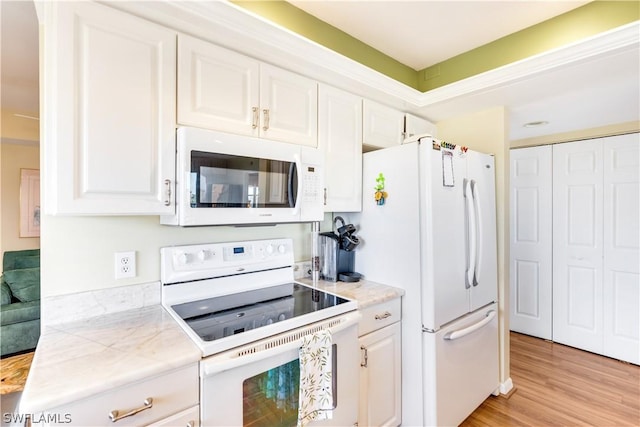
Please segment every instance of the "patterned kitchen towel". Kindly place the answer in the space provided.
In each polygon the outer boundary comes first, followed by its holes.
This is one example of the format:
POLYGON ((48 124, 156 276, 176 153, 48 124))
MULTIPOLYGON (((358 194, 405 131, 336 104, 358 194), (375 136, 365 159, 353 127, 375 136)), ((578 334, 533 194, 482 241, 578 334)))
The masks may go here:
POLYGON ((323 330, 304 336, 299 352, 300 372, 300 380, 298 410, 298 427, 304 427, 309 421, 332 419, 333 403, 332 376, 333 372, 332 361, 332 337, 329 330, 323 330))

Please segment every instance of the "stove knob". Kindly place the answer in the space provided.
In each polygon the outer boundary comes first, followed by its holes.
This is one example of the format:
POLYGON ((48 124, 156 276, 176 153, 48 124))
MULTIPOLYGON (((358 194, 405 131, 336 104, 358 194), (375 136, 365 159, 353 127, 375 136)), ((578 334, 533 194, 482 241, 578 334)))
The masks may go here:
POLYGON ((278 321, 282 321, 286 319, 286 317, 284 313, 280 314, 278 317, 278 321))
POLYGON ((197 256, 200 261, 204 261, 208 259, 210 257, 211 253, 209 250, 202 250, 200 251, 199 251, 197 256))
POLYGON ((188 264, 192 259, 193 258, 192 254, 182 252, 177 255, 177 260, 179 264, 184 265, 188 264))
POLYGON ((280 254, 284 254, 286 252, 286 248, 285 245, 282 244, 278 246, 278 251, 280 254))
POLYGON ((273 323, 274 322, 272 318, 268 318, 265 323, 267 324, 265 325, 269 325, 273 323))
POLYGON ((272 255, 274 252, 274 248, 272 244, 268 244, 266 247, 266 251, 268 255, 272 255))

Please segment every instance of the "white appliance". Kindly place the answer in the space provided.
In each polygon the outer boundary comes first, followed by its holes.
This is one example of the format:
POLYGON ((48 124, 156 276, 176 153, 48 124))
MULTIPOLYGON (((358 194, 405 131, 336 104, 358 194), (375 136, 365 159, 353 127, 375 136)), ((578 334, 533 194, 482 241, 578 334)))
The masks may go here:
POLYGON ((350 217, 351 222, 359 225, 360 246, 355 268, 367 279, 404 289, 402 332, 402 424, 409 426, 448 426, 460 424, 482 401, 499 388, 497 310, 497 274, 494 160, 492 156, 424 137, 415 142, 363 154, 363 211, 350 217), (374 188, 380 181, 380 173, 384 178, 384 190, 387 194, 383 205, 374 199, 374 188))
POLYGON ((200 417, 202 426, 252 426, 295 425, 297 420, 300 367, 299 351, 303 337, 327 329, 331 334, 332 382, 332 419, 312 421, 309 426, 352 426, 358 422, 358 376, 359 352, 357 328, 360 317, 355 302, 293 281, 293 245, 291 239, 264 240, 166 247, 161 249, 162 304, 204 353, 200 365, 200 417))
POLYGON ((161 224, 185 226, 243 224, 269 224, 295 222, 322 221, 324 216, 323 197, 324 179, 324 155, 315 148, 263 139, 193 128, 182 127, 177 130, 176 174, 176 211, 174 215, 161 216, 161 224))

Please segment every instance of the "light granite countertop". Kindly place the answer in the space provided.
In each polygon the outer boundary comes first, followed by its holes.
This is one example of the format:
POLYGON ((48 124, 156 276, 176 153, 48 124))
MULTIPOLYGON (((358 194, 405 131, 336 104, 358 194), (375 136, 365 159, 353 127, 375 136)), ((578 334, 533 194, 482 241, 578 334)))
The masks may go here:
MULTIPOLYGON (((345 298, 357 300, 359 309, 363 309, 374 305, 398 298, 404 295, 404 290, 402 289, 366 280, 361 280, 357 282, 334 282, 318 280, 315 286, 319 289, 325 291, 341 296, 345 298)), ((307 285, 313 286, 312 278, 307 277, 295 280, 307 285)))
POLYGON ((41 335, 22 396, 20 406, 20 413, 38 413, 133 382, 158 375, 199 361, 202 356, 201 351, 176 322, 159 304, 138 309, 102 315, 77 321, 47 327, 46 332, 41 335))
MULTIPOLYGON (((52 409, 115 388, 200 361, 203 354, 172 317, 158 304, 124 311, 104 314, 75 321, 49 325, 40 338, 20 403, 20 413, 34 413, 52 409)), ((321 280, 316 283, 316 287, 349 299, 357 300, 359 309, 401 297, 404 290, 364 280, 357 282, 330 282, 321 280)), ((309 277, 295 280, 310 285, 314 285, 309 277)))

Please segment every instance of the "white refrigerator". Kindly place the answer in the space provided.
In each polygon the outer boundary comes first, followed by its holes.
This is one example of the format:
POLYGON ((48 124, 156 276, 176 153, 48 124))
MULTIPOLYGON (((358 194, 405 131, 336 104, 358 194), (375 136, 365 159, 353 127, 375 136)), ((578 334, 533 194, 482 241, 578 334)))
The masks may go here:
POLYGON ((405 289, 402 305, 402 426, 457 426, 490 395, 499 390, 499 372, 495 190, 494 157, 424 137, 419 141, 363 154, 363 212, 348 216, 358 228, 360 243, 356 255, 356 271, 363 274, 365 279, 405 289), (375 189, 381 174, 384 178, 384 190, 387 196, 382 204, 375 199, 375 189))

